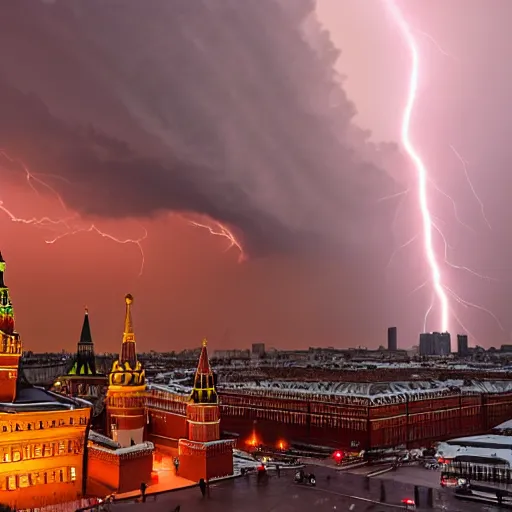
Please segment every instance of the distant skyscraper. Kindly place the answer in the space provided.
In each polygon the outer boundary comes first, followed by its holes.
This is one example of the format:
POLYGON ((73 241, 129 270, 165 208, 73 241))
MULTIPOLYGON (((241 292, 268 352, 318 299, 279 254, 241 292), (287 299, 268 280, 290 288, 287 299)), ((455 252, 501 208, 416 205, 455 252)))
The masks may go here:
POLYGON ((458 334, 457 337, 457 351, 458 355, 462 357, 466 356, 469 352, 468 347, 468 336, 465 334, 458 334))
POLYGON ((397 349, 397 327, 390 327, 388 328, 388 332, 387 345, 388 351, 396 351, 397 349))
POLYGON ((450 333, 446 332, 445 333, 433 332, 431 333, 420 333, 420 339, 419 354, 426 356, 433 355, 440 356, 449 355, 451 352, 451 338, 450 333))
POLYGON ((261 358, 265 356, 265 344, 263 343, 253 343, 252 346, 252 357, 255 358, 261 358))

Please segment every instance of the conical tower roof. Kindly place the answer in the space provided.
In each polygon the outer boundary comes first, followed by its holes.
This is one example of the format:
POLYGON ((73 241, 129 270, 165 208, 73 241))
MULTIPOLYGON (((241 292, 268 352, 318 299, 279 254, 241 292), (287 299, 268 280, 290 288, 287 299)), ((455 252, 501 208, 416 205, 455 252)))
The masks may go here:
POLYGON ((78 343, 76 361, 69 373, 71 375, 86 375, 93 376, 97 375, 95 361, 94 345, 93 343, 90 326, 88 309, 86 306, 85 310, 83 323, 79 342, 78 343))
POLYGON ((84 344, 91 344, 93 343, 92 338, 90 327, 88 309, 86 306, 85 310, 84 319, 80 337, 79 343, 84 344))
POLYGON ((202 343, 202 347, 194 380, 194 385, 191 397, 191 401, 197 404, 218 404, 218 399, 215 387, 215 379, 210 365, 207 348, 207 341, 205 338, 202 343))
POLYGON ((207 348, 207 340, 203 339, 202 343, 202 347, 197 368, 196 373, 207 374, 212 373, 209 360, 207 348))

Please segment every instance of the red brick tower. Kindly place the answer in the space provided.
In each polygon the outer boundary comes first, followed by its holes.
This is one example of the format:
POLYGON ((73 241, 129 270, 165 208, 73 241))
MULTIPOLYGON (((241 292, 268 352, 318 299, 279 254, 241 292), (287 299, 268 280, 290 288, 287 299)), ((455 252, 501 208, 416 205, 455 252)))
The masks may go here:
POLYGON ((179 439, 180 476, 197 482, 202 478, 207 481, 213 478, 231 475, 233 471, 233 440, 220 440, 220 414, 218 397, 215 387, 214 376, 210 366, 207 350, 207 341, 203 340, 202 348, 194 381, 194 386, 187 409, 188 439, 179 439))
POLYGON ((146 387, 145 372, 137 358, 131 311, 131 306, 134 298, 129 294, 125 298, 126 306, 125 325, 121 352, 118 360, 114 361, 109 377, 109 385, 107 395, 107 431, 110 436, 123 447, 142 443, 144 439, 144 430, 146 425, 145 404, 146 387))
POLYGON ((16 390, 18 375, 19 362, 22 351, 22 347, 19 334, 15 331, 14 314, 13 309, 8 289, 4 282, 4 274, 6 267, 5 262, 0 251, 0 402, 13 402, 16 396, 16 390))

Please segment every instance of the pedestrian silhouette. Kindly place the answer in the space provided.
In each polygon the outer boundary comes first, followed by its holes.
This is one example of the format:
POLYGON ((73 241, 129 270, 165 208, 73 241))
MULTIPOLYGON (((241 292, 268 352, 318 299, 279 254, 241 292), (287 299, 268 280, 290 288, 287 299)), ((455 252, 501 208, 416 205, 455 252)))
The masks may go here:
POLYGON ((206 493, 206 484, 204 479, 202 477, 199 482, 199 487, 201 491, 203 497, 205 497, 206 493))
POLYGON ((140 485, 140 488, 142 500, 143 503, 146 502, 146 496, 147 484, 144 482, 143 481, 140 485))

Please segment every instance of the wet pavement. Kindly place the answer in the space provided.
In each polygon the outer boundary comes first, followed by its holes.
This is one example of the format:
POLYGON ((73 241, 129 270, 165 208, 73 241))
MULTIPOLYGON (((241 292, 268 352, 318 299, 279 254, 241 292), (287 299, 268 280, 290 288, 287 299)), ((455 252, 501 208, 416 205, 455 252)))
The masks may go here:
MULTIPOLYGON (((345 511, 356 512, 371 511, 380 512, 403 509, 402 500, 406 498, 414 498, 414 485, 398 481, 399 475, 392 481, 375 478, 367 479, 363 476, 336 471, 330 468, 316 467, 307 467, 306 472, 314 472, 317 478, 317 487, 294 484, 294 471, 282 471, 280 479, 272 472, 266 483, 258 483, 255 475, 223 481, 211 484, 209 497, 203 498, 198 487, 158 495, 155 502, 153 496, 149 496, 146 503, 119 503, 112 506, 112 511, 125 511, 172 512, 176 506, 180 505, 180 512, 198 511, 219 512, 271 512, 345 511), (381 481, 384 485, 386 503, 379 503, 381 495, 381 481)), ((452 491, 438 488, 434 490, 434 509, 455 512, 482 512, 490 509, 480 504, 457 500, 452 491)), ((427 510, 427 488, 420 488, 419 510, 427 510)))

